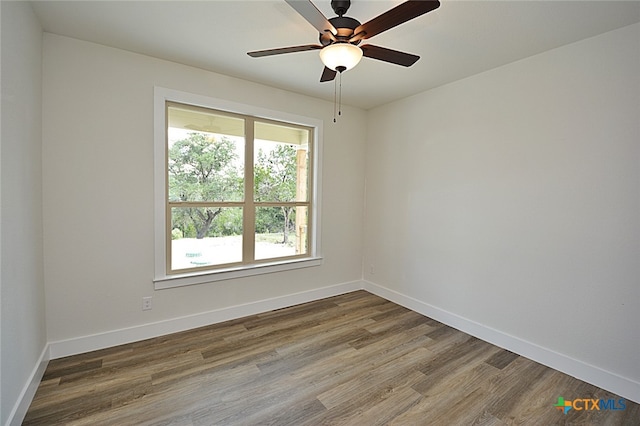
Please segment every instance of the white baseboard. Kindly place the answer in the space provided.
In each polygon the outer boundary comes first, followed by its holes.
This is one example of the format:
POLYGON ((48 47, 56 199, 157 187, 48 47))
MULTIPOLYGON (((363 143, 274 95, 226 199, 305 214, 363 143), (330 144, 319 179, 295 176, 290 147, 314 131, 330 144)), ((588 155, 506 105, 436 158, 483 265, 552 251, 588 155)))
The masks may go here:
POLYGON ((557 370, 640 404, 640 383, 620 376, 595 366, 590 365, 557 352, 553 351, 470 320, 395 291, 368 281, 363 281, 363 289, 371 293, 398 304, 440 322, 473 336, 557 370))
POLYGON ((54 359, 120 345, 192 329, 243 317, 342 294, 362 289, 362 281, 353 281, 312 290, 229 307, 177 318, 91 335, 49 343, 49 353, 50 359, 54 359))
POLYGON ((46 369, 49 359, 49 355, 48 344, 43 350, 34 368, 20 394, 17 401, 7 419, 6 425, 11 426, 17 426, 21 425, 32 401, 46 369))

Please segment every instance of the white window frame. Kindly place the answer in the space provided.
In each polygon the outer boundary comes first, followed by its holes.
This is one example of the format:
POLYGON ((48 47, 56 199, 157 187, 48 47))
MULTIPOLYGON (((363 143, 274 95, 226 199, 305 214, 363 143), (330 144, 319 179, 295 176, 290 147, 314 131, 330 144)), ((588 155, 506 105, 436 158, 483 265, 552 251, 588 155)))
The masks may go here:
POLYGON ((322 265, 321 249, 320 215, 321 209, 320 200, 322 176, 321 163, 323 122, 321 120, 205 96, 155 86, 154 91, 154 244, 155 263, 153 280, 155 289, 162 289, 231 279, 322 265), (314 176, 310 190, 309 198, 311 203, 310 212, 314 219, 310 225, 312 236, 308 256, 303 258, 288 259, 241 265, 227 268, 167 275, 167 244, 166 207, 167 197, 166 166, 167 162, 166 133, 166 101, 207 108, 255 117, 261 119, 272 120, 305 126, 313 128, 312 160, 314 176))

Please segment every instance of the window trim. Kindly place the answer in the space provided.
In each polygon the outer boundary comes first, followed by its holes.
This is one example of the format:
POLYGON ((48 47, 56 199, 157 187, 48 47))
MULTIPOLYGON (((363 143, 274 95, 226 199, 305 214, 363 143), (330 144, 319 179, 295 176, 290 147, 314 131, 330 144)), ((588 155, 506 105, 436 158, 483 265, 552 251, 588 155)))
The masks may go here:
POLYGON ((321 248, 320 215, 321 210, 320 199, 322 176, 321 163, 323 122, 321 120, 200 95, 155 86, 154 91, 154 263, 154 289, 162 289, 204 283, 315 266, 322 264, 321 248), (168 251, 166 247, 167 231, 167 210, 166 197, 168 192, 166 173, 167 146, 166 137, 166 102, 174 102, 252 117, 263 120, 271 120, 313 128, 312 161, 315 175, 311 182, 309 198, 312 219, 311 228, 313 237, 310 242, 309 253, 306 257, 275 259, 264 262, 231 266, 214 270, 196 271, 174 274, 167 274, 168 251))

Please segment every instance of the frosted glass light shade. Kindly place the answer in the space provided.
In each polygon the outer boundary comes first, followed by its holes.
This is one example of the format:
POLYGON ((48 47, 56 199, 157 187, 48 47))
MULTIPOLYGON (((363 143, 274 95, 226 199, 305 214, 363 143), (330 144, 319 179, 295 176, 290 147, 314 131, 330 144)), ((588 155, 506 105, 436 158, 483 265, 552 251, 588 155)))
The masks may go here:
POLYGON ((322 61, 325 66, 335 71, 336 71, 338 67, 343 67, 348 70, 356 66, 362 58, 363 54, 362 50, 358 46, 348 43, 334 43, 323 48, 319 54, 322 61))

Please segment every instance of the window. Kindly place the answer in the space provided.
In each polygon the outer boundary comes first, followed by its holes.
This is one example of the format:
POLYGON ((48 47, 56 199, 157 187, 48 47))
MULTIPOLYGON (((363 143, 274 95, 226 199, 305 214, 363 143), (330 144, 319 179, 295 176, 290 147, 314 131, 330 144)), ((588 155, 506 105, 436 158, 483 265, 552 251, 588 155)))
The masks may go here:
POLYGON ((156 289, 316 265, 320 263, 318 252, 317 165, 318 123, 311 120, 167 90, 156 88, 156 289))

